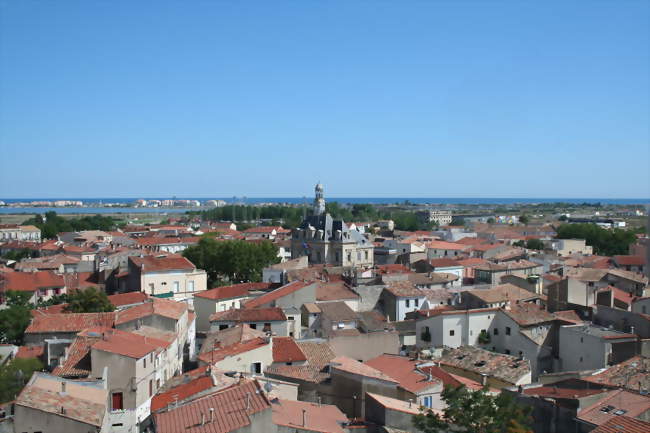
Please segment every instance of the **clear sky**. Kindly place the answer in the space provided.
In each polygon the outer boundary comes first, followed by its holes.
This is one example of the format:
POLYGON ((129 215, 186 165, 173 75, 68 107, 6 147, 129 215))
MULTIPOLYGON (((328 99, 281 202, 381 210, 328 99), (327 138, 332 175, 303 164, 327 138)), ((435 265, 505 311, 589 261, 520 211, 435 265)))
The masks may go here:
POLYGON ((318 179, 325 184, 326 196, 455 197, 549 197, 650 198, 650 1, 584 1, 236 1, 56 1, 0 0, 0 198, 31 197, 310 196, 318 179))

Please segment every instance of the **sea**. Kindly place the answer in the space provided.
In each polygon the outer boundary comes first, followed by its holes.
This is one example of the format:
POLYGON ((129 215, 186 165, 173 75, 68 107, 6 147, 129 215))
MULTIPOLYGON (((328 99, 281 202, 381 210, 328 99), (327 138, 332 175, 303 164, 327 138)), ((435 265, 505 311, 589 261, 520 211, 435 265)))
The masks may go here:
MULTIPOLYGON (((397 197, 329 197, 327 201, 335 201, 342 204, 402 204, 406 202, 414 204, 463 205, 505 205, 551 203, 593 204, 600 203, 604 205, 650 205, 650 198, 622 198, 618 199, 606 198, 500 198, 478 197, 473 198, 397 197)), ((134 207, 106 206, 107 203, 125 205, 134 203, 138 198, 36 198, 0 199, 7 204, 23 202, 65 200, 84 202, 84 207, 24 207, 0 206, 0 214, 32 214, 53 211, 62 214, 81 214, 158 213, 162 214, 181 213, 191 210, 201 210, 205 207, 194 207, 190 208, 174 207, 154 208, 150 207, 138 208, 134 207)), ((208 200, 222 200, 229 204, 234 203, 252 205, 264 203, 291 204, 311 203, 311 198, 297 197, 222 197, 211 198, 173 197, 178 200, 197 200, 201 202, 208 200)), ((155 198, 151 197, 144 200, 164 200, 169 198, 155 198)))

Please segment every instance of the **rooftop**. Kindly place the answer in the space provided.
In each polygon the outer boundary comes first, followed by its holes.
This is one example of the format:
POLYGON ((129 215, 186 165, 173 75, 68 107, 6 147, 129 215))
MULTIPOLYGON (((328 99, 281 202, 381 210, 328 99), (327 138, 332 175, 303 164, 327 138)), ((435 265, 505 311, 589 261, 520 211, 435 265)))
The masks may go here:
POLYGON ((427 388, 441 384, 441 380, 432 376, 430 381, 426 374, 416 369, 417 361, 404 356, 384 354, 366 361, 365 364, 380 371, 398 382, 401 387, 413 393, 417 393, 427 388))
POLYGON ((599 384, 615 387, 621 387, 636 391, 642 390, 646 392, 650 391, 650 374, 647 373, 650 371, 650 359, 643 356, 636 356, 608 368, 591 376, 583 378, 583 380, 599 384))
POLYGON ((359 295, 352 290, 345 282, 338 280, 340 281, 326 282, 319 282, 316 289, 316 301, 323 301, 348 300, 352 299, 355 300, 359 299, 359 295))
POLYGON ((111 329, 100 334, 100 338, 92 345, 92 349, 102 351, 135 359, 139 359, 148 354, 168 347, 170 342, 151 337, 147 337, 128 332, 120 331, 116 329, 111 329))
POLYGON ((39 271, 37 272, 14 272, 0 273, 0 291, 9 291, 7 290, 33 292, 40 289, 53 288, 61 288, 65 286, 64 277, 49 271, 39 271))
POLYGON ((633 418, 624 415, 622 416, 614 417, 592 431, 592 433, 646 433, 650 431, 650 423, 639 419, 633 418))
POLYGON ((272 348, 273 362, 300 362, 308 360, 305 355, 292 337, 274 337, 272 340, 272 348))
POLYGON ((189 260, 181 256, 175 256, 153 256, 133 257, 129 257, 129 260, 144 273, 153 272, 165 272, 177 270, 192 271, 196 268, 189 260))
POLYGON ((421 290, 417 288, 413 282, 406 280, 408 281, 395 281, 389 282, 386 286, 384 290, 396 297, 424 297, 425 293, 421 290))
POLYGON ((249 301, 244 304, 244 308, 248 309, 252 309, 266 305, 270 305, 278 299, 296 292, 297 291, 310 285, 311 284, 300 281, 295 281, 265 294, 249 301))
POLYGON ((340 356, 331 360, 330 364, 332 369, 338 370, 374 379, 397 384, 398 381, 378 370, 368 365, 344 356, 340 356))
POLYGON ((489 289, 471 290, 467 291, 467 293, 481 300, 487 304, 502 303, 510 301, 512 303, 542 296, 509 283, 502 284, 489 289))
POLYGON ((154 420, 158 433, 176 433, 180 432, 203 433, 225 433, 240 429, 251 424, 251 416, 262 411, 270 409, 270 404, 257 381, 246 381, 240 384, 197 399, 168 411, 154 414, 154 420), (214 409, 214 419, 210 423, 210 408, 214 409), (201 426, 202 414, 206 422, 201 426))
POLYGON ((577 418, 588 423, 598 426, 607 422, 613 418, 617 418, 622 415, 635 418, 650 410, 650 397, 634 393, 619 389, 611 392, 605 397, 594 404, 580 411, 577 418))
POLYGON ((335 322, 341 321, 353 321, 358 319, 358 315, 343 301, 338 301, 336 302, 326 302, 317 304, 317 307, 321 310, 321 314, 326 317, 335 322))
POLYGON ((260 337, 241 342, 235 343, 231 345, 223 347, 216 347, 214 350, 203 352, 198 356, 198 359, 209 364, 215 363, 223 360, 229 357, 243 353, 260 348, 269 344, 268 340, 260 337))
POLYGON ((311 432, 328 433, 344 433, 342 425, 350 420, 334 405, 319 404, 301 401, 278 399, 272 402, 272 407, 273 413, 272 418, 274 424, 311 432))
POLYGON ((108 392, 97 383, 83 382, 74 382, 41 372, 35 372, 16 400, 15 404, 53 414, 97 427, 101 427, 106 409, 106 403, 108 399, 108 392))
POLYGON ((164 317, 175 320, 180 320, 188 309, 187 303, 178 302, 168 299, 162 299, 151 296, 147 301, 116 313, 116 317, 115 324, 118 325, 130 322, 148 316, 155 315, 164 317))
POLYGON ((570 325, 566 325, 561 328, 571 331, 595 336, 601 338, 609 340, 622 339, 635 339, 638 337, 634 334, 625 333, 612 329, 605 327, 598 326, 592 323, 586 323, 584 324, 570 325))
POLYGON ((440 364, 455 367, 460 369, 490 376, 507 383, 517 384, 525 376, 531 373, 530 362, 527 360, 521 360, 514 356, 507 355, 489 351, 471 346, 462 346, 462 347, 451 349, 446 349, 440 358, 436 359, 440 364))
POLYGON ((105 327, 113 327, 115 320, 115 312, 97 313, 59 313, 51 314, 45 313, 40 310, 35 310, 33 313, 33 320, 24 333, 50 333, 63 332, 65 333, 78 332, 84 329, 98 326, 105 327))
POLYGON ((212 314, 209 318, 210 322, 222 321, 229 322, 248 322, 281 321, 286 320, 286 317, 281 308, 275 307, 270 307, 266 308, 246 309, 232 309, 212 314))

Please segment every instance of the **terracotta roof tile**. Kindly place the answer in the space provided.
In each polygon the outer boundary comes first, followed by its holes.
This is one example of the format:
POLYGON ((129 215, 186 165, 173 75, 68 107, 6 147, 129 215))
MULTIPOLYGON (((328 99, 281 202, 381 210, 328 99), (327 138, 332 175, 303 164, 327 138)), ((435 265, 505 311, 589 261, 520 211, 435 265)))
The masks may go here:
POLYGON ((179 256, 168 256, 164 257, 148 256, 142 257, 129 257, 129 260, 144 272, 162 272, 178 270, 194 270, 195 266, 186 258, 179 256))
POLYGON ((359 295, 352 290, 344 281, 336 281, 332 282, 318 282, 316 290, 316 301, 323 301, 348 300, 352 299, 355 300, 359 299, 359 295))
POLYGON ((172 388, 165 392, 155 395, 151 401, 151 411, 154 412, 164 408, 177 401, 181 401, 208 389, 212 388, 214 385, 211 376, 204 375, 186 383, 172 388))
POLYGON ((48 314, 39 310, 34 312, 34 316, 31 323, 25 331, 26 334, 35 333, 75 332, 78 332, 84 329, 98 326, 107 327, 113 327, 115 320, 115 312, 99 313, 88 313, 48 314))
POLYGON ((136 292, 131 292, 112 295, 108 296, 109 301, 116 307, 137 304, 145 302, 149 297, 148 295, 142 292, 138 291, 136 292))
POLYGON ((285 321, 286 317, 282 309, 275 307, 271 307, 269 308, 245 309, 233 309, 214 313, 209 317, 210 322, 221 321, 231 321, 240 323, 249 322, 278 321, 285 321))
POLYGON ((269 410, 271 406, 264 393, 256 381, 247 381, 243 383, 194 400, 177 408, 165 412, 153 414, 157 433, 176 433, 180 432, 203 433, 226 433, 238 430, 251 424, 251 416, 265 410, 269 410), (201 414, 205 415, 205 419, 209 420, 210 408, 214 408, 214 421, 201 425, 201 414))
POLYGON ((617 255, 613 257, 614 262, 619 265, 626 266, 645 266, 646 262, 645 258, 639 255, 617 255))
POLYGON ((295 429, 312 432, 327 433, 346 433, 341 426, 350 420, 336 406, 332 405, 311 403, 311 402, 278 399, 273 401, 272 408, 273 411, 272 418, 274 424, 287 427, 292 431, 295 429), (305 423, 303 426, 303 419, 305 423))
POLYGON ((103 336, 92 345, 92 349, 111 353, 132 358, 139 359, 148 354, 168 347, 170 343, 166 341, 150 337, 141 336, 133 333, 121 331, 115 329, 106 331, 103 336))
POLYGON ((29 358, 37 358, 41 357, 44 353, 44 345, 36 345, 34 346, 19 346, 18 350, 14 358, 20 358, 24 359, 29 358))
POLYGON ((187 304, 167 299, 163 299, 152 297, 146 302, 123 310, 116 313, 116 317, 115 324, 118 325, 130 322, 134 320, 153 315, 165 317, 176 320, 180 320, 183 315, 188 309, 187 304))
POLYGON ((13 272, 0 274, 0 291, 9 291, 7 290, 33 292, 40 289, 55 288, 62 288, 66 285, 62 276, 50 271, 39 271, 37 272, 13 272))
POLYGON ((228 357, 254 350, 269 344, 264 338, 255 338, 255 339, 233 344, 229 346, 216 348, 215 350, 201 353, 198 357, 199 360, 208 364, 221 361, 228 357))
POLYGON ((417 288, 413 282, 409 281, 394 281, 387 284, 384 290, 396 297, 424 297, 425 293, 421 290, 417 288))
POLYGON ((383 381, 397 384, 398 381, 378 370, 368 365, 344 356, 340 356, 331 360, 330 365, 333 370, 338 370, 383 381))
POLYGON ((195 294, 194 296, 207 299, 218 300, 225 299, 240 298, 249 296, 249 292, 255 290, 268 290, 273 285, 270 283, 243 283, 234 285, 218 287, 195 294))
POLYGON ((433 386, 440 385, 442 381, 433 376, 431 381, 428 380, 426 373, 421 372, 416 368, 417 362, 407 357, 396 355, 384 354, 365 362, 365 364, 378 370, 397 381, 402 388, 413 393, 417 393, 422 390, 433 386))
POLYGON ((646 433, 650 432, 650 422, 644 421, 640 419, 633 418, 626 416, 619 416, 611 419, 593 430, 592 433, 646 433))
POLYGON ((577 418, 581 420, 597 426, 601 425, 612 419, 624 414, 630 417, 635 418, 650 410, 650 397, 633 393, 623 390, 616 390, 611 392, 604 398, 579 412, 577 418))
POLYGON ((265 294, 249 301, 244 304, 244 308, 250 309, 266 305, 270 305, 276 300, 288 295, 292 294, 301 289, 310 285, 311 284, 300 281, 296 281, 288 284, 265 294))
POLYGON ((306 361, 307 359, 303 352, 292 337, 274 337, 272 340, 272 346, 273 362, 299 362, 306 361))

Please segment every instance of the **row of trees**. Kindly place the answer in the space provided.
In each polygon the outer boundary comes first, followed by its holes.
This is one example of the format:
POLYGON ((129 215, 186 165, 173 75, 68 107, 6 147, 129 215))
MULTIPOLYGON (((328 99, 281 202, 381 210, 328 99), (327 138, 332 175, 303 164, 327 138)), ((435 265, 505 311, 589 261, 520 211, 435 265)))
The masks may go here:
POLYGON ((56 238, 57 234, 61 232, 66 232, 86 230, 100 230, 107 231, 114 230, 120 223, 120 221, 110 216, 98 215, 86 216, 79 218, 64 218, 58 215, 55 211, 45 212, 45 217, 38 215, 23 222, 23 225, 34 225, 40 229, 42 238, 47 239, 51 239, 56 238))
POLYGON ((218 241, 211 238, 205 237, 200 239, 197 245, 190 247, 183 251, 183 255, 199 268, 206 270, 208 277, 208 283, 210 287, 241 282, 251 282, 260 281, 262 276, 262 269, 279 261, 277 246, 269 241, 263 241, 259 243, 254 243, 236 240, 232 241, 218 241))
POLYGON ((45 302, 39 302, 36 306, 29 301, 33 293, 28 292, 8 291, 6 295, 6 308, 0 310, 0 342, 19 345, 23 344, 24 333, 31 321, 31 310, 38 307, 67 303, 63 311, 73 313, 109 312, 115 309, 104 292, 91 287, 84 290, 78 290, 69 294, 57 295, 45 302))
POLYGON ((634 231, 621 229, 605 229, 595 224, 587 223, 582 223, 578 224, 562 224, 556 229, 558 239, 585 239, 587 244, 593 247, 595 254, 610 256, 624 254, 628 254, 630 244, 636 241, 636 236, 634 231))

